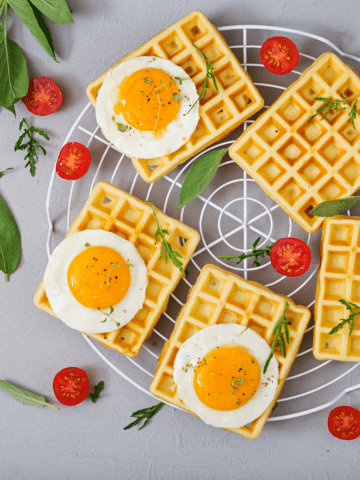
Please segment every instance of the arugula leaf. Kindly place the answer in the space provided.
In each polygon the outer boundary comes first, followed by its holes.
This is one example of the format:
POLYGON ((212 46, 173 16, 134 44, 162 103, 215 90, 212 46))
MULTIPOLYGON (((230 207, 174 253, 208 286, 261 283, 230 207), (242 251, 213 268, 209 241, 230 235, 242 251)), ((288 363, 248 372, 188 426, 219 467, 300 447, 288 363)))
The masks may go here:
POLYGON ((320 217, 331 217, 339 214, 360 204, 360 196, 351 197, 340 199, 325 201, 316 206, 315 208, 310 211, 311 214, 320 217))
POLYGON ((9 4, 38 42, 51 57, 57 62, 50 32, 39 10, 27 0, 7 0, 9 4))
POLYGON ((0 21, 0 104, 9 109, 15 103, 17 99, 24 97, 28 91, 29 81, 26 60, 20 48, 17 43, 7 38, 6 33, 6 24, 4 30, 0 21))
POLYGON ((105 382, 101 381, 95 387, 95 391, 94 395, 93 393, 90 394, 93 403, 97 403, 96 402, 100 395, 100 393, 103 389, 104 387, 104 383, 105 382))
POLYGON ((263 372, 265 374, 269 366, 271 360, 274 354, 274 351, 277 345, 280 351, 286 359, 286 343, 288 344, 290 340, 289 337, 288 323, 286 317, 286 310, 289 304, 286 300, 284 309, 282 314, 280 318, 277 322, 271 334, 274 335, 273 341, 271 347, 271 351, 264 365, 263 372), (282 331, 282 327, 284 327, 285 337, 282 331), (286 336, 286 342, 285 341, 286 336))
POLYGON ((178 208, 182 207, 200 195, 210 183, 217 170, 224 155, 227 153, 228 149, 222 149, 218 150, 212 151, 200 157, 194 162, 186 176, 183 183, 180 194, 180 200, 178 208))
POLYGON ((27 119, 23 118, 19 126, 20 132, 25 122, 27 127, 24 131, 20 136, 15 145, 14 150, 15 151, 28 149, 28 153, 25 155, 24 160, 29 159, 25 166, 25 168, 30 165, 30 170, 31 176, 35 176, 35 162, 39 160, 36 150, 37 148, 41 149, 44 155, 46 155, 46 151, 33 137, 33 133, 35 132, 42 136, 47 140, 49 140, 48 135, 43 131, 32 126, 30 127, 27 119), (29 140, 27 143, 23 143, 26 135, 27 135, 29 140))
POLYGON ((52 21, 56 23, 73 23, 71 12, 65 0, 30 0, 32 4, 36 6, 40 11, 52 21))
POLYGON ((254 257, 253 264, 254 264, 259 267, 260 266, 260 262, 258 261, 258 257, 265 258, 265 254, 266 255, 270 256, 271 250, 274 244, 265 247, 265 249, 256 249, 257 246, 261 238, 262 237, 258 237, 254 242, 252 246, 252 252, 248 254, 243 253, 243 254, 235 256, 220 256, 220 259, 224 259, 228 260, 233 259, 238 259, 238 263, 237 261, 236 264, 240 264, 243 260, 247 258, 254 257))
POLYGON ((8 170, 12 170, 13 168, 11 167, 4 170, 5 171, 0 171, 0 178, 2 178, 8 170))
POLYGON ((37 407, 41 407, 48 406, 58 410, 60 410, 60 408, 56 406, 50 404, 46 402, 44 397, 23 389, 19 387, 5 381, 0 380, 0 389, 1 389, 10 395, 16 400, 24 405, 32 405, 37 407))
POLYGON ((138 429, 140 430, 145 427, 151 417, 155 415, 161 408, 164 404, 163 402, 159 402, 158 404, 151 407, 134 412, 131 417, 134 417, 138 419, 136 420, 124 428, 124 430, 130 429, 131 428, 139 423, 145 418, 146 418, 146 420, 142 426, 138 429))
POLYGON ((6 204, 0 195, 0 269, 5 275, 5 281, 8 282, 8 278, 11 273, 13 273, 17 266, 21 255, 21 239, 19 230, 14 218, 6 204))

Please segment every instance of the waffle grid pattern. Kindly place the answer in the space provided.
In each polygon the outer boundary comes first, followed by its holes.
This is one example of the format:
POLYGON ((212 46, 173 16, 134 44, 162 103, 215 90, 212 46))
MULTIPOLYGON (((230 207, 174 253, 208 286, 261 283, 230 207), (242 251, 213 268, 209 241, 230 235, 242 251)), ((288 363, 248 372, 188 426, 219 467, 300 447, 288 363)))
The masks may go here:
POLYGON ((360 301, 360 217, 337 216, 324 221, 321 245, 321 266, 318 278, 316 297, 315 312, 314 344, 313 348, 314 356, 320 360, 332 360, 356 362, 360 362, 360 318, 355 316, 353 333, 349 337, 349 324, 345 326, 335 334, 329 336, 329 331, 343 319, 348 318, 350 312, 337 301, 342 298, 359 305, 360 301))
MULTIPOLYGON (((170 259, 166 265, 164 258, 159 261, 160 249, 160 244, 156 245, 154 235, 157 227, 151 206, 114 186, 106 182, 99 182, 95 186, 84 207, 71 225, 66 237, 74 233, 88 229, 101 229, 112 232, 133 243, 147 266, 149 282, 143 307, 136 315, 134 319, 122 328, 109 333, 89 335, 104 346, 129 357, 134 357, 139 353, 143 343, 150 335, 161 314, 165 311, 170 295, 175 289, 179 281, 184 276, 172 263, 170 259)), ((184 267, 186 267, 200 240, 198 232, 181 222, 168 216, 156 209, 162 228, 169 231, 168 241, 174 249, 181 253, 184 267)), ((55 317, 47 298, 43 280, 34 297, 35 306, 55 317)))
MULTIPOLYGON (((150 159, 131 158, 133 164, 143 180, 150 183, 154 182, 193 156, 230 133, 248 118, 262 108, 264 102, 252 81, 226 43, 223 37, 202 12, 194 11, 152 38, 140 47, 124 57, 111 68, 126 60, 141 56, 154 56, 167 59, 182 67, 195 83, 199 94, 206 76, 206 68, 201 54, 192 46, 193 42, 207 57, 215 67, 214 73, 219 91, 217 93, 211 80, 205 97, 199 109, 200 118, 197 127, 189 141, 174 153, 160 158, 150 159)), ((95 106, 97 93, 100 88, 107 73, 107 71, 87 87, 87 94, 93 106, 95 106)))
POLYGON ((268 195, 282 207, 287 214, 309 233, 315 233, 321 226, 323 219, 310 214, 311 209, 322 202, 351 195, 360 188, 360 120, 355 119, 355 129, 348 121, 350 108, 360 96, 360 79, 356 73, 332 53, 324 53, 291 85, 284 92, 266 112, 259 117, 230 148, 230 157, 254 179, 268 195), (341 94, 349 100, 349 107, 340 112, 331 112, 322 120, 318 116, 309 123, 309 119, 323 103, 313 99, 319 96, 332 99, 341 98, 341 94))
POLYGON ((287 310, 287 317, 289 324, 290 342, 287 348, 287 354, 286 359, 276 348, 275 355, 280 365, 279 372, 279 383, 274 400, 267 410, 250 425, 232 431, 249 439, 255 439, 260 435, 267 419, 281 391, 292 364, 295 359, 310 318, 310 312, 306 307, 295 305, 292 300, 282 295, 276 294, 259 283, 247 281, 218 267, 209 264, 204 266, 196 283, 190 291, 187 302, 182 309, 176 321, 175 327, 170 339, 166 342, 159 358, 158 366, 149 390, 152 394, 171 404, 178 406, 192 413, 182 402, 177 394, 173 378, 173 367, 176 354, 183 343, 189 338, 203 328, 210 325, 222 323, 237 323, 251 328, 265 339, 267 343, 271 344, 272 340, 271 332, 284 309, 286 299, 290 306, 287 310))

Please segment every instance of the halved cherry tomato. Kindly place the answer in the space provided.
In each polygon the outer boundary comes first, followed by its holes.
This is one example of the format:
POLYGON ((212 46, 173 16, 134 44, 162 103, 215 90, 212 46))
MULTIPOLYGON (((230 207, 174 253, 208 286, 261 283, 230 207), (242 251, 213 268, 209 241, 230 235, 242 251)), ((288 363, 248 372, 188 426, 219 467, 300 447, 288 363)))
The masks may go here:
POLYGON ((309 247, 301 240, 289 237, 278 240, 271 249, 270 256, 271 264, 276 271, 284 276, 293 277, 299 276, 305 273, 309 268, 311 261, 311 253, 309 247))
POLYGON ((89 383, 87 373, 78 367, 67 367, 56 374, 53 383, 53 387, 56 398, 61 403, 68 406, 76 405, 82 402, 89 394, 89 383))
POLYGON ((352 440, 360 436, 360 412, 354 408, 347 406, 341 406, 337 407, 330 412, 328 419, 328 426, 330 433, 334 436, 339 439, 346 440, 352 440))
POLYGON ((30 81, 27 95, 22 100, 29 111, 39 116, 45 116, 54 113, 59 108, 62 103, 63 97, 59 88, 53 80, 47 77, 39 77, 30 81))
POLYGON ((69 142, 61 149, 56 166, 56 171, 60 177, 69 180, 77 180, 87 173, 91 160, 91 155, 87 147, 77 142, 69 142))
POLYGON ((266 69, 272 73, 279 75, 283 75, 292 71, 298 63, 299 59, 299 53, 295 44, 289 39, 285 37, 278 36, 267 39, 260 49, 260 58, 266 69))

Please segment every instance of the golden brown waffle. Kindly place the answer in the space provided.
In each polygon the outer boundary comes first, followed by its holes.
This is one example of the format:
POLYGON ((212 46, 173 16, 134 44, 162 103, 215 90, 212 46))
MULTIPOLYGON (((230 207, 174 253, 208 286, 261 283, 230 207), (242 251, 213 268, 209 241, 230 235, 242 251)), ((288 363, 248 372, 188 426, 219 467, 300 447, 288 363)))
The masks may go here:
MULTIPOLYGON (((88 229, 101 229, 112 232, 133 243, 146 264, 149 282, 143 307, 136 315, 134 319, 122 328, 109 333, 89 335, 107 348, 115 350, 129 357, 134 357, 139 353, 143 343, 150 335, 161 314, 165 311, 170 295, 175 289, 180 279, 184 276, 173 264, 170 259, 166 265, 164 258, 159 262, 160 244, 156 245, 154 235, 157 227, 151 206, 107 182, 100 182, 95 185, 85 205, 70 227, 66 237, 74 233, 88 229)), ((185 269, 201 238, 198 232, 181 222, 166 215, 158 209, 157 214, 162 228, 169 231, 167 238, 173 249, 180 252, 185 269)), ((34 300, 35 306, 55 317, 47 298, 43 280, 35 293, 34 300)))
POLYGON ((279 372, 279 383, 274 400, 265 412, 249 426, 231 430, 249 439, 255 439, 260 435, 267 419, 270 414, 296 356, 310 317, 310 311, 302 306, 295 305, 293 301, 285 296, 277 294, 260 284, 256 282, 247 281, 240 277, 211 264, 204 266, 196 283, 190 291, 187 302, 182 309, 176 321, 174 330, 170 338, 165 344, 159 358, 157 369, 150 387, 151 393, 169 403, 180 407, 192 413, 179 398, 173 378, 173 368, 176 355, 181 345, 189 338, 203 328, 210 325, 222 323, 237 323, 251 328, 264 338, 269 345, 273 342, 271 333, 285 306, 285 300, 289 302, 286 315, 289 323, 290 342, 287 348, 287 354, 286 359, 276 348, 275 355, 280 365, 279 372))
MULTIPOLYGON (((181 66, 192 79, 196 85, 199 93, 204 82, 206 74, 205 63, 201 55, 192 45, 193 42, 207 57, 212 63, 215 68, 215 75, 219 93, 216 92, 211 81, 204 100, 200 106, 200 119, 196 129, 188 142, 175 152, 163 157, 149 160, 137 158, 131 158, 133 165, 144 180, 150 183, 154 182, 205 148, 229 134, 249 117, 262 108, 264 101, 252 81, 226 43, 223 37, 202 12, 194 11, 152 38, 144 44, 118 61, 112 68, 126 60, 141 56, 154 56, 171 60, 175 64, 181 66)), ((101 86, 107 73, 107 71, 87 87, 87 94, 93 106, 95 106, 97 93, 101 86)))
POLYGON ((324 220, 309 213, 312 208, 324 201, 349 196, 360 188, 360 163, 359 159, 360 137, 360 121, 355 119, 355 131, 347 116, 351 107, 360 95, 360 77, 332 53, 324 53, 291 85, 284 92, 270 108, 255 121, 231 147, 229 153, 232 159, 252 177, 270 197, 280 205, 288 215, 298 223, 306 232, 313 233, 319 229, 324 220), (322 121, 319 115, 309 123, 309 119, 324 102, 314 100, 314 96, 333 99, 341 99, 341 93, 350 101, 345 111, 329 113, 322 121))
POLYGON ((313 352, 315 357, 320 360, 332 360, 356 362, 360 362, 360 317, 354 317, 354 332, 349 337, 349 325, 347 324, 335 334, 329 335, 330 330, 338 324, 340 320, 348 318, 350 312, 337 300, 342 299, 360 305, 360 217, 338 216, 324 220, 320 251, 321 257, 321 265, 318 277, 315 306, 315 322, 313 352))

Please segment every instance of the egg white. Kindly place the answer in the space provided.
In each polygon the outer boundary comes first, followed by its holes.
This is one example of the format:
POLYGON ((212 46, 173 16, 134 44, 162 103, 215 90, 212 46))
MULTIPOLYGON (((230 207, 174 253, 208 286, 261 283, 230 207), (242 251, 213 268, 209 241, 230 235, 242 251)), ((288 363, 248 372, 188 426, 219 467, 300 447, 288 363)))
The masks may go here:
POLYGON ((278 383, 278 363, 274 356, 271 360, 267 372, 263 375, 263 368, 271 350, 265 340, 252 330, 237 324, 219 324, 204 328, 184 342, 176 356, 174 364, 174 379, 179 396, 186 406, 206 423, 215 427, 235 429, 250 423, 261 415, 268 407, 274 398, 278 383), (244 405, 235 410, 229 411, 220 411, 210 408, 203 404, 197 396, 193 386, 194 368, 182 368, 189 364, 195 366, 208 353, 216 347, 229 346, 240 346, 245 348, 257 359, 261 372, 260 384, 254 396, 244 405))
POLYGON ((96 104, 96 120, 106 138, 117 148, 127 156, 148 159, 165 156, 177 150, 189 140, 197 125, 199 118, 199 102, 189 111, 198 98, 196 86, 187 73, 180 67, 168 60, 151 56, 144 56, 131 59, 123 62, 113 69, 109 71, 98 93, 96 104), (164 131, 156 135, 151 131, 145 131, 137 130, 127 123, 122 114, 115 115, 114 107, 118 102, 118 88, 124 79, 137 71, 145 68, 160 69, 173 77, 186 78, 181 85, 177 82, 180 98, 179 110, 175 119, 169 123, 164 131), (115 117, 115 122, 123 124, 126 128, 126 132, 120 132, 111 117, 115 117))
MULTIPOLYGON (((113 233, 98 229, 100 230, 86 230, 72 235, 60 243, 53 252, 49 260, 44 277, 45 290, 50 304, 57 317, 70 327, 87 334, 110 332, 119 328, 116 322, 122 327, 132 320, 138 311, 142 308, 148 283, 147 270, 145 263, 132 243, 113 233), (73 259, 79 254, 86 249, 85 243, 95 246, 109 247, 115 250, 127 261, 131 264, 130 271, 130 286, 124 298, 117 305, 112 305, 114 311, 111 315, 111 319, 107 317, 99 310, 86 307, 79 303, 72 294, 67 281, 67 271, 73 259), (106 322, 102 323, 106 317, 106 322)), ((103 309, 107 314, 111 309, 103 309)))

